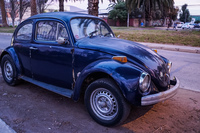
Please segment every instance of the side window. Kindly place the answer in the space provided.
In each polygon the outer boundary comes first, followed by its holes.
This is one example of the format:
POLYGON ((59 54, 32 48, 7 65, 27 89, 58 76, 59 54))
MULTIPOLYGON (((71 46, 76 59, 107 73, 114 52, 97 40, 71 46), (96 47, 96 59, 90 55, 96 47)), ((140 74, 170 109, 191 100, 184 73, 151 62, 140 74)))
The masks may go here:
POLYGON ((101 24, 100 27, 100 31, 102 35, 105 35, 109 33, 108 29, 104 26, 106 25, 101 24))
POLYGON ((66 29, 62 24, 58 23, 58 29, 57 40, 59 37, 68 38, 68 35, 66 29))
POLYGON ((30 24, 26 24, 19 29, 17 33, 16 38, 22 40, 31 40, 32 32, 32 27, 33 27, 32 23, 28 23, 30 24))
POLYGON ((58 36, 59 37, 67 38, 68 37, 65 27, 60 23, 53 21, 41 21, 37 23, 36 38, 36 40, 43 41, 54 41, 58 40, 58 36))

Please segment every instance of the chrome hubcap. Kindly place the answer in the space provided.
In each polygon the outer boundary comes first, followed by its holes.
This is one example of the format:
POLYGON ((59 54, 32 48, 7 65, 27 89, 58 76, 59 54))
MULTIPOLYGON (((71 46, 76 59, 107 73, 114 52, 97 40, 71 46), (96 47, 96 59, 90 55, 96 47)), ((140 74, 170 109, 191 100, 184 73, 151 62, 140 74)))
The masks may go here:
POLYGON ((106 120, 110 120, 114 118, 116 116, 118 112, 118 104, 116 99, 111 92, 106 89, 103 88, 99 88, 97 89, 91 94, 90 101, 91 106, 95 114, 100 118, 106 120))
POLYGON ((13 76, 13 70, 12 66, 9 61, 6 61, 4 64, 4 73, 7 80, 12 80, 13 76))

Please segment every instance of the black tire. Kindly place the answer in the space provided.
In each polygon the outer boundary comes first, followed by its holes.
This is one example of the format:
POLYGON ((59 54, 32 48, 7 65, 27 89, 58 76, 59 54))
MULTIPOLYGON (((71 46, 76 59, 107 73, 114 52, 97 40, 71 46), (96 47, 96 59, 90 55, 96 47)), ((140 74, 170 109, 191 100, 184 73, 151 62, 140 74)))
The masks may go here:
POLYGON ((13 86, 17 84, 18 82, 19 84, 19 81, 17 77, 18 74, 16 68, 15 64, 13 60, 10 56, 11 55, 5 54, 7 55, 4 55, 1 61, 1 68, 3 77, 6 83, 13 86))
POLYGON ((88 87, 85 93, 84 102, 85 100, 85 105, 91 117, 98 123, 104 126, 112 126, 120 124, 127 118, 130 112, 131 107, 129 103, 127 103, 121 92, 120 93, 119 89, 113 81, 113 80, 105 78, 101 78, 103 79, 99 79, 91 83, 88 87))

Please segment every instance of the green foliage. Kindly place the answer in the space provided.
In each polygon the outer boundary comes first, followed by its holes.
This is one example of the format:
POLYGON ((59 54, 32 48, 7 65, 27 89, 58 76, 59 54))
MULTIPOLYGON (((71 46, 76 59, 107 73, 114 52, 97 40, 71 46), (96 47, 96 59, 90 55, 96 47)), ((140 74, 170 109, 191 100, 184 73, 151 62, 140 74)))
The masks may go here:
POLYGON ((120 35, 120 38, 133 41, 140 42, 146 42, 157 43, 170 44, 185 45, 196 46, 200 47, 200 31, 186 30, 175 31, 157 30, 152 29, 148 28, 148 30, 144 29, 142 31, 140 27, 140 29, 131 27, 130 28, 116 27, 111 27, 114 32, 116 36, 120 35))
POLYGON ((173 8, 171 13, 170 14, 173 21, 174 21, 178 18, 177 17, 179 9, 178 7, 174 8, 173 8))
POLYGON ((136 9, 142 10, 142 16, 146 21, 146 25, 150 26, 148 22, 149 22, 154 19, 155 20, 163 18, 170 17, 171 20, 171 15, 170 13, 171 11, 174 7, 174 0, 126 0, 126 5, 129 12, 129 13, 135 10, 136 9))
POLYGON ((144 17, 143 16, 143 12, 142 9, 138 8, 137 8, 133 10, 132 10, 130 14, 131 17, 140 18, 144 17))
POLYGON ((187 4, 184 4, 182 7, 182 12, 180 14, 180 21, 185 22, 191 22, 191 19, 193 18, 191 18, 189 10, 187 8, 187 4))
POLYGON ((162 12, 159 10, 155 10, 157 11, 152 11, 152 16, 154 20, 157 20, 162 18, 162 12))
POLYGON ((125 2, 121 1, 118 3, 117 3, 109 13, 108 19, 109 18, 114 20, 121 19, 119 20, 124 20, 124 22, 127 18, 127 11, 126 7, 125 2))
POLYGON ((195 23, 200 23, 200 20, 196 20, 195 23))

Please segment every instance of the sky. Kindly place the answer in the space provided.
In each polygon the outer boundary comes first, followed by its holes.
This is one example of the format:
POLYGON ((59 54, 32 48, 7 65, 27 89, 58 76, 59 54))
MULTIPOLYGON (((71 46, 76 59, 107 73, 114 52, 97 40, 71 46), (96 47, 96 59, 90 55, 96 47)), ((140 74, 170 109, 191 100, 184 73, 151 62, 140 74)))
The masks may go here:
POLYGON ((200 15, 200 0, 174 0, 175 2, 175 6, 178 6, 180 10, 182 5, 186 4, 189 6, 187 7, 189 10, 191 15, 200 15))
MULTIPOLYGON (((181 9, 181 6, 185 4, 189 5, 188 6, 187 8, 189 9, 191 15, 200 15, 200 0, 174 0, 175 4, 175 6, 176 6, 180 7, 178 8, 181 9)), ((87 10, 88 2, 88 0, 83 0, 74 2, 73 0, 69 1, 64 3, 66 4, 63 5, 68 5, 75 6, 82 9, 87 10)), ((99 4, 99 12, 102 13, 107 12, 106 10, 109 4, 110 4, 109 0, 103 0, 103 4, 101 1, 99 4)))

